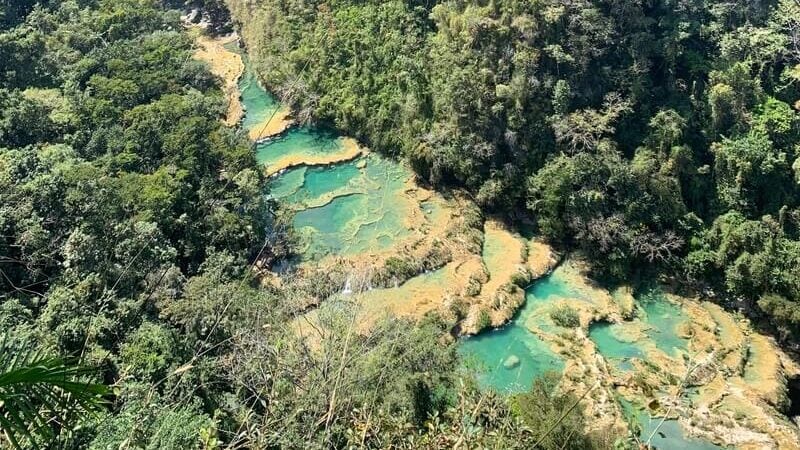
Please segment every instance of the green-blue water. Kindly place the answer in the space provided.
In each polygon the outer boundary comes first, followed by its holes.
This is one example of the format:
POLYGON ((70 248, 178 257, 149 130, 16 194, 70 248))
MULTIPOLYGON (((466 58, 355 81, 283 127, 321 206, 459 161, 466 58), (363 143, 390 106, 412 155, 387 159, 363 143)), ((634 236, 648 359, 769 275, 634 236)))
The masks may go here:
MULTIPOLYGON (((403 220, 409 212, 408 208, 420 206, 411 204, 405 195, 406 183, 412 176, 410 169, 394 161, 375 155, 367 155, 352 161, 317 167, 300 167, 289 170, 270 180, 270 195, 296 212, 293 223, 301 238, 301 259, 312 260, 330 254, 345 255, 387 249, 395 242, 411 233, 403 220)), ((289 155, 305 156, 323 154, 342 149, 344 138, 334 133, 311 127, 293 127, 281 136, 259 143, 256 147, 256 159, 264 165, 289 155)), ((259 85, 248 58, 235 44, 228 44, 227 49, 242 53, 245 70, 239 82, 240 93, 245 112, 241 125, 245 130, 262 123, 280 107, 276 99, 259 85)), ((427 216, 434 217, 436 210, 425 211, 427 216)))
MULTIPOLYGON (((389 249, 391 245, 412 232, 404 224, 405 208, 418 207, 404 199, 405 182, 410 175, 408 169, 390 160, 374 155, 369 155, 353 161, 326 166, 292 169, 276 178, 271 187, 272 195, 297 210, 293 223, 295 229, 300 233, 302 242, 302 258, 309 260, 331 254, 348 255, 389 249)), ((291 142, 291 133, 285 137, 291 142)))
POLYGON ((647 332, 648 337, 654 342, 657 348, 669 355, 674 356, 677 350, 686 350, 688 341, 680 336, 677 328, 688 320, 679 305, 668 301, 659 291, 652 291, 644 295, 637 297, 637 302, 645 314, 642 319, 651 327, 647 332))
POLYGON ((513 393, 527 391, 534 379, 547 371, 562 371, 564 366, 563 360, 550 349, 549 345, 536 335, 528 330, 525 324, 531 318, 536 306, 549 299, 561 297, 578 297, 579 293, 573 289, 556 274, 550 274, 526 290, 526 303, 511 322, 502 329, 494 330, 464 339, 459 348, 460 353, 469 363, 477 366, 479 383, 485 387, 504 393, 513 393), (511 354, 519 358, 519 364, 507 369, 503 364, 511 354))
MULTIPOLYGON (((629 371, 635 369, 630 360, 635 358, 642 359, 647 357, 643 347, 649 344, 671 356, 676 356, 681 350, 686 350, 687 340, 680 337, 678 333, 679 326, 687 320, 679 305, 668 301, 657 289, 636 297, 638 319, 644 326, 644 333, 635 342, 625 338, 622 329, 626 324, 595 323, 590 328, 589 337, 594 342, 599 353, 618 370, 629 371)), ((721 448, 704 440, 687 436, 678 420, 665 420, 654 435, 653 432, 661 421, 657 418, 651 418, 646 411, 633 407, 629 402, 621 401, 624 410, 629 419, 639 424, 641 428, 640 439, 646 441, 653 434, 651 443, 655 448, 665 450, 681 449, 698 450, 717 450, 721 448)))
POLYGON ((563 371, 563 361, 549 349, 547 344, 523 327, 514 322, 503 328, 464 339, 459 348, 463 358, 478 371, 478 379, 483 387, 490 388, 502 393, 515 393, 529 390, 534 379, 547 371, 563 371), (514 367, 506 368, 503 363, 512 355, 519 359, 519 363, 514 367))
MULTIPOLYGON (((293 224, 301 239, 301 259, 312 260, 331 254, 346 255, 388 249, 396 241, 410 234, 403 219, 412 205, 404 199, 405 183, 411 176, 410 170, 401 164, 376 155, 369 155, 353 161, 317 167, 300 167, 289 170, 270 180, 270 195, 296 212, 293 224)), ((256 160, 263 164, 270 164, 288 155, 311 156, 325 154, 342 149, 343 139, 334 133, 310 127, 295 127, 280 136, 260 143, 256 147, 256 160)), ((238 84, 246 113, 241 126, 246 129, 264 122, 279 106, 274 97, 261 88, 249 66, 238 84)), ((250 62, 244 57, 245 66, 250 62)))
POLYGON ((652 418, 645 410, 636 407, 629 402, 623 399, 619 399, 625 415, 630 422, 636 423, 640 427, 639 438, 645 444, 649 438, 650 443, 655 449, 664 450, 721 450, 724 448, 719 446, 698 438, 687 436, 678 420, 665 420, 661 424, 661 418, 652 418))
POLYGON ((270 185, 270 194, 277 199, 296 206, 307 204, 312 204, 332 192, 342 191, 352 183, 355 189, 355 179, 361 175, 360 170, 353 163, 344 163, 333 166, 299 167, 287 171, 274 179, 270 185))
POLYGON ((586 293, 576 289, 559 270, 537 281, 526 290, 526 303, 512 321, 502 329, 489 331, 463 340, 459 350, 463 357, 478 366, 479 373, 478 378, 482 385, 500 392, 511 393, 527 390, 535 378, 550 370, 562 371, 564 364, 561 358, 552 351, 546 343, 524 325, 530 321, 537 321, 537 325, 546 331, 549 327, 542 318, 534 316, 534 312, 545 303, 564 298, 587 300, 586 293), (510 369, 502 365, 510 355, 515 355, 520 361, 519 365, 510 369))
MULTIPOLYGON (((534 379, 549 370, 562 371, 564 364, 558 355, 554 354, 547 344, 525 327, 525 322, 542 320, 532 315, 539 305, 563 298, 574 298, 588 301, 587 294, 571 286, 567 277, 562 277, 558 271, 538 281, 526 291, 526 303, 512 322, 502 329, 489 332, 463 340, 460 346, 460 352, 468 364, 475 364, 481 386, 510 394, 527 390, 534 379), (511 354, 519 358, 519 365, 508 369, 503 364, 511 354)), ((656 292, 636 298, 640 309, 639 317, 646 325, 645 338, 652 340, 654 347, 672 355, 675 351, 685 349, 687 342, 678 335, 677 328, 686 319, 679 306, 670 302, 656 292)), ((591 326, 590 336, 603 356, 612 361, 622 370, 632 370, 629 358, 645 358, 639 343, 626 342, 614 334, 615 325, 601 323, 591 326)), ((665 420, 650 442, 655 448, 663 450, 718 450, 721 448, 704 440, 687 436, 677 420, 665 420)), ((633 413, 629 418, 641 425, 640 439, 647 440, 661 419, 653 419, 644 411, 633 408, 623 401, 626 412, 633 413)))
POLYGON ((265 90, 260 86, 254 73, 250 68, 249 60, 245 54, 241 54, 245 65, 245 70, 239 81, 239 87, 242 103, 245 109, 245 115, 242 121, 241 125, 246 131, 257 125, 262 123, 280 107, 275 97, 265 90))
POLYGON ((627 342, 614 334, 614 325, 607 323, 596 323, 590 326, 590 337, 595 344, 598 350, 604 357, 618 368, 625 371, 632 370, 633 366, 630 361, 631 358, 644 358, 644 352, 634 343, 627 342))
POLYGON ((640 322, 645 324, 643 338, 635 342, 625 338, 623 330, 628 324, 595 323, 590 327, 589 334, 590 339, 595 343, 597 350, 601 354, 617 368, 621 370, 632 370, 631 358, 646 358, 643 346, 649 343, 669 356, 676 356, 679 351, 685 350, 688 342, 678 334, 678 329, 687 319, 679 306, 669 301, 657 291, 652 291, 637 297, 637 316, 640 322))
POLYGON ((531 301, 534 303, 542 303, 555 300, 561 298, 569 298, 583 300, 589 300, 584 292, 577 289, 569 283, 568 279, 560 275, 560 272, 557 271, 536 282, 527 290, 530 295, 526 296, 526 301, 531 301))
POLYGON ((310 127, 292 127, 284 134, 259 143, 256 147, 256 159, 259 164, 270 165, 282 158, 290 155, 304 157, 311 157, 330 154, 342 150, 343 146, 343 139, 330 131, 324 131, 310 127))

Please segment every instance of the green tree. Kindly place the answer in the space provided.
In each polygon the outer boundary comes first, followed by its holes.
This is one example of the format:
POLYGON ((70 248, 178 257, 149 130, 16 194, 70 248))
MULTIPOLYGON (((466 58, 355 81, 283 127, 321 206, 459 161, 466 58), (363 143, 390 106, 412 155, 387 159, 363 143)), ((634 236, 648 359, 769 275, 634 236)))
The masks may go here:
POLYGON ((776 213, 778 209, 793 197, 792 174, 787 154, 774 146, 765 133, 752 132, 740 138, 733 140, 729 139, 714 145, 713 150, 715 157, 714 171, 717 184, 718 199, 723 208, 750 212, 751 214, 776 213))

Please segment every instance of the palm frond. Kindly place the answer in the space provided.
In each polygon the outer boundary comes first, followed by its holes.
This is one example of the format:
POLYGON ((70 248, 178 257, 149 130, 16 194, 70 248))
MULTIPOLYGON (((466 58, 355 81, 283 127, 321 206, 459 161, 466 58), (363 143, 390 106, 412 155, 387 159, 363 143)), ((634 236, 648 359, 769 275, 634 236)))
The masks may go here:
POLYGON ((34 350, 29 347, 12 343, 4 336, 0 341, 0 429, 12 446, 19 449, 25 446, 37 448, 44 443, 50 442, 63 430, 68 430, 82 420, 103 410, 104 406, 104 397, 109 392, 106 386, 87 381, 89 376, 95 373, 96 369, 75 364, 58 357, 50 356, 39 350, 34 350))

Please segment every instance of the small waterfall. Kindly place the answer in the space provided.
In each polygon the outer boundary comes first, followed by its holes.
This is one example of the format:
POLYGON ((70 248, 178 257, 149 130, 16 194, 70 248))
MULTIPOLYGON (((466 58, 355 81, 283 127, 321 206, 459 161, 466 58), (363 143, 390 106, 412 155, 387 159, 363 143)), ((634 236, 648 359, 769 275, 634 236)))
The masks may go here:
POLYGON ((350 275, 346 280, 344 288, 342 292, 343 295, 348 295, 352 294, 351 279, 350 275))

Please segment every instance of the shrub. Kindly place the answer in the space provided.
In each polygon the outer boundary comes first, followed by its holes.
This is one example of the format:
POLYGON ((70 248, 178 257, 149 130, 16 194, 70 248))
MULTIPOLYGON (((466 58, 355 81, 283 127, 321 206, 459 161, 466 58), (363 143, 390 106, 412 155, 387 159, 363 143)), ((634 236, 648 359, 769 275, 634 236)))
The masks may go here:
POLYGON ((481 310, 478 316, 477 323, 477 328, 479 331, 491 327, 491 318, 488 312, 484 310, 481 310))
POLYGON ((511 275, 511 282, 515 285, 519 287, 524 289, 530 282, 531 278, 530 274, 526 271, 521 270, 516 272, 511 275))
POLYGON ((389 257, 385 262, 384 267, 388 278, 396 278, 402 280, 404 280, 416 275, 417 269, 410 261, 396 257, 389 257))
POLYGON ((574 328, 580 326, 580 319, 577 311, 568 305, 561 305, 554 309, 550 314, 553 321, 559 326, 567 328, 574 328))

